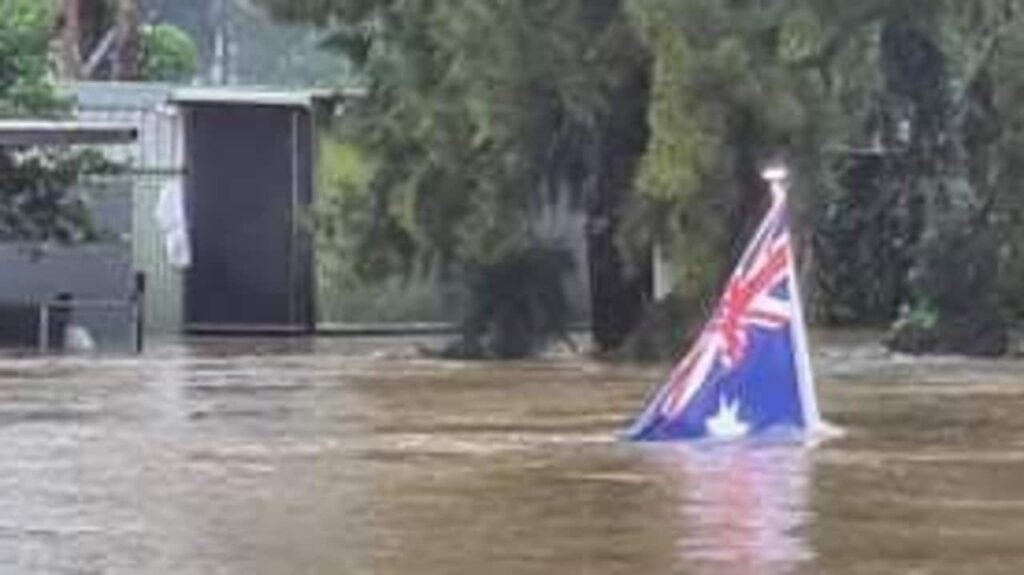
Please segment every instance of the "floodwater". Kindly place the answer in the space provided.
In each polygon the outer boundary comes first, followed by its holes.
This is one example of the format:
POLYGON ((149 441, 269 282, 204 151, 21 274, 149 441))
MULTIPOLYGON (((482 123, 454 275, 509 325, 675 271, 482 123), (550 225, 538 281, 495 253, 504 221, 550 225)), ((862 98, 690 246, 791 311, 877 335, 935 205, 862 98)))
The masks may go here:
POLYGON ((639 447, 615 438, 667 370, 604 365, 574 358, 505 364, 443 362, 413 358, 409 341, 215 342, 160 347, 144 358, 0 359, 0 573, 93 574, 554 574, 1023 573, 1024 562, 1024 362, 892 358, 857 338, 821 340, 815 358, 824 411, 848 435, 813 448, 777 446, 715 448, 639 447))

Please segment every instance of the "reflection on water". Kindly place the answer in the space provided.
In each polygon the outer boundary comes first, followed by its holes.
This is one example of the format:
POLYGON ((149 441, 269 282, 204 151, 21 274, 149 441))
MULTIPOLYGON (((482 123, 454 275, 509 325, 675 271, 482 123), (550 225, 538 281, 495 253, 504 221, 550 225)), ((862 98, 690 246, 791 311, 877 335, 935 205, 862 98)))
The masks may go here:
POLYGON ((657 458, 659 470, 668 476, 670 484, 676 487, 675 500, 679 513, 680 540, 679 553, 684 563, 700 573, 774 575, 794 572, 814 556, 804 536, 809 519, 808 487, 810 482, 810 455, 802 445, 725 446, 663 449, 657 458))
POLYGON ((854 341, 824 342, 815 357, 825 414, 849 434, 811 450, 784 446, 685 448, 625 444, 616 438, 666 371, 566 359, 500 364, 417 360, 414 340, 199 342, 158 348, 145 358, 0 359, 0 573, 81 574, 411 574, 773 574, 1024 573, 1024 417, 1024 362, 894 358, 854 341))

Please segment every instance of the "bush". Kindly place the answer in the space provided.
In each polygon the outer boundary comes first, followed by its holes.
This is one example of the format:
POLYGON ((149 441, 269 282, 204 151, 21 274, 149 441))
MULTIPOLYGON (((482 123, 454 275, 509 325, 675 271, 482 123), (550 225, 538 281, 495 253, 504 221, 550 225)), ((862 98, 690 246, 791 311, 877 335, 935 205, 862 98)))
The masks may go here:
POLYGON ((34 243, 78 244, 99 240, 103 232, 95 227, 87 201, 73 190, 83 176, 117 173, 122 167, 110 163, 97 152, 89 150, 78 152, 31 150, 10 154, 0 151, 0 242, 24 241, 34 243))
POLYGON ((490 358, 513 359, 527 357, 536 353, 553 341, 560 340, 573 347, 569 332, 572 310, 567 284, 574 269, 573 256, 568 250, 544 246, 533 246, 511 252, 493 263, 477 265, 470 271, 467 312, 462 323, 462 340, 447 351, 447 355, 463 358, 490 358))
POLYGON ((158 82, 183 82, 192 78, 197 71, 198 51, 193 40, 186 32, 172 25, 161 24, 154 26, 145 26, 142 31, 142 51, 141 74, 143 80, 158 82))
POLYGON ((50 77, 49 54, 53 21, 53 3, 36 0, 0 0, 0 117, 51 116, 64 112, 65 108, 57 97, 50 77))

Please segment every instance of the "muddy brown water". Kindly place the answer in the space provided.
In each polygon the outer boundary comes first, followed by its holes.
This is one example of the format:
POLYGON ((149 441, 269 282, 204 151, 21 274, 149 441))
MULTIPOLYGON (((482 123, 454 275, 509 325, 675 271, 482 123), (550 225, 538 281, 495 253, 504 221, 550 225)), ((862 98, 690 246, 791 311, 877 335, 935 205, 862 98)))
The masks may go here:
POLYGON ((848 435, 812 449, 781 446, 716 448, 640 447, 618 441, 617 435, 667 369, 611 366, 573 358, 502 364, 443 362, 406 357, 409 341, 207 342, 158 347, 144 358, 0 359, 0 573, 93 574, 547 574, 1024 573, 1024 362, 892 358, 857 338, 823 338, 816 347, 815 360, 824 411, 848 435))

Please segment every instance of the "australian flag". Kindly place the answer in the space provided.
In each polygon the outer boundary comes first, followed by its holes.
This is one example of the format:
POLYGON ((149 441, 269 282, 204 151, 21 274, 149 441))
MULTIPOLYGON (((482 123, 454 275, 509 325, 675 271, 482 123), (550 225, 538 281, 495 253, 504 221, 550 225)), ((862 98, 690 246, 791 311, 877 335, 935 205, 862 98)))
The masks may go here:
POLYGON ((637 441, 712 440, 731 440, 775 434, 798 435, 819 426, 820 422, 808 356, 806 332, 796 281, 786 200, 782 178, 772 181, 772 204, 733 273, 711 319, 705 326, 694 344, 630 430, 627 436, 637 441))

